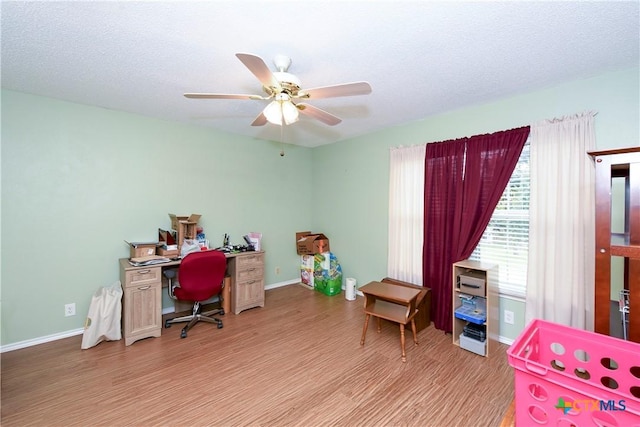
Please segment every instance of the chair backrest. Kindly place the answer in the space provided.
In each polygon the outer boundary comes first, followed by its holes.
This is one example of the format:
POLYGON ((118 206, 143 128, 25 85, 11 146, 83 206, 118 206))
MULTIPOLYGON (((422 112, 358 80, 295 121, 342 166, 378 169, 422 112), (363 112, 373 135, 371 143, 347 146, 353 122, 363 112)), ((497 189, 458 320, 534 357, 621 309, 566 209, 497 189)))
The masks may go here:
POLYGON ((216 250, 209 250, 207 251, 195 252, 187 254, 182 260, 179 269, 179 281, 180 287, 175 289, 175 296, 181 300, 204 301, 220 293, 222 288, 226 270, 226 257, 224 253, 216 250))

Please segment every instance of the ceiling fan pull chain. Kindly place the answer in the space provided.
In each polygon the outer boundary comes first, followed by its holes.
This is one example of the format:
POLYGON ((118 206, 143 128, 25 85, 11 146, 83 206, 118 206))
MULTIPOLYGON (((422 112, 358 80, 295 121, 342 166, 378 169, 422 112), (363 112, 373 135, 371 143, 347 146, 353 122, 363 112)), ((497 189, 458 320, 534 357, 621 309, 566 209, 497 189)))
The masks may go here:
POLYGON ((284 152, 284 139, 283 134, 284 130, 284 126, 282 126, 280 127, 281 139, 281 147, 280 156, 283 157, 284 157, 285 153, 284 152))

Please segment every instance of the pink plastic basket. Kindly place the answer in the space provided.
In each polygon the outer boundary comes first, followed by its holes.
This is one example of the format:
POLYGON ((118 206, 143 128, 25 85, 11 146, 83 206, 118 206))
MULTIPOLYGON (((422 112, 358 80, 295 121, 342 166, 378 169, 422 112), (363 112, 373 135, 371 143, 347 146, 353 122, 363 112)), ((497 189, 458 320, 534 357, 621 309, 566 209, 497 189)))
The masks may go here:
POLYGON ((601 426, 640 427, 640 344, 541 320, 534 320, 525 329, 507 351, 509 364, 515 368, 515 394, 516 426, 521 427, 535 425, 564 426, 601 426))

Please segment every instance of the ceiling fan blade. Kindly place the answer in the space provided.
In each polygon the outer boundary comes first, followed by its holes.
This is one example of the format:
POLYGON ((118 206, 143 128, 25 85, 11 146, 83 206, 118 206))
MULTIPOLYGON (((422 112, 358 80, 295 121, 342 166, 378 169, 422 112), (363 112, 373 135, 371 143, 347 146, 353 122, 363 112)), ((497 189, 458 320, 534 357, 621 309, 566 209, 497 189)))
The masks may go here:
POLYGON ((324 110, 305 103, 300 103, 295 105, 301 113, 307 116, 311 117, 331 126, 334 126, 342 122, 342 120, 336 116, 333 115, 324 110))
POLYGON ((242 94, 224 94, 202 93, 185 93, 184 96, 191 99, 250 99, 261 100, 266 98, 258 95, 242 94))
POLYGON ((267 122, 266 116, 261 112, 255 119, 252 123, 251 126, 262 126, 266 124, 267 122))
POLYGON ((237 53, 236 55, 240 60, 258 79, 264 87, 274 87, 280 89, 280 84, 263 59, 255 55, 243 53, 237 53))
POLYGON ((298 98, 320 99, 323 98, 338 97, 359 95, 363 95, 371 93, 372 89, 369 83, 364 81, 362 82, 358 82, 348 83, 302 90, 298 93, 298 98))

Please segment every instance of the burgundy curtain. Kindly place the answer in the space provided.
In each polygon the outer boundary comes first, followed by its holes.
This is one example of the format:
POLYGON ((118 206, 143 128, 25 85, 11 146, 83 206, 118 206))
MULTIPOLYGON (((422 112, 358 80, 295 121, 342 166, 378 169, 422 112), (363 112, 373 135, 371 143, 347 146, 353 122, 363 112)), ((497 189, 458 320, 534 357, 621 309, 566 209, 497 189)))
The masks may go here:
MULTIPOLYGON (((455 247, 452 237, 459 221, 456 217, 456 212, 461 212, 461 198, 464 167, 464 160, 466 139, 461 139, 427 144, 425 156, 424 238, 423 249, 423 286, 431 288, 431 317, 436 328, 447 331, 447 321, 446 316, 451 316, 451 283, 446 287, 446 278, 451 276, 452 255, 455 247)), ((448 327, 451 331, 450 323, 448 327)))
POLYGON ((425 166, 424 237, 423 254, 423 285, 432 289, 431 315, 435 327, 446 332, 452 332, 452 264, 469 257, 477 245, 510 178, 529 134, 529 127, 521 128, 426 145, 425 166))

